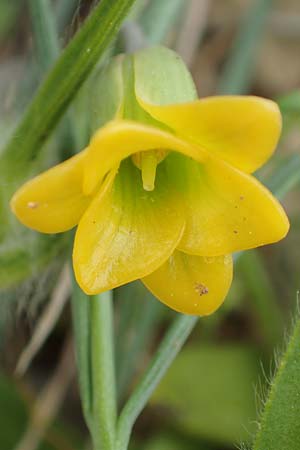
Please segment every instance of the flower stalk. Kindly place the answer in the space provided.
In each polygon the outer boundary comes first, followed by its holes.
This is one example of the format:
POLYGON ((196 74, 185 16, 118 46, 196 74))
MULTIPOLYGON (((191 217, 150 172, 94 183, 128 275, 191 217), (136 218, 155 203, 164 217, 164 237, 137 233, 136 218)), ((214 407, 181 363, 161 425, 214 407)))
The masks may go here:
POLYGON ((132 428, 137 418, 146 405, 150 397, 166 372, 186 341, 197 322, 198 318, 197 316, 178 315, 166 333, 149 366, 131 395, 120 414, 118 421, 117 430, 116 445, 115 450, 127 450, 130 438, 132 428))
POLYGON ((90 298, 91 306, 91 362, 92 394, 92 417, 91 432, 94 446, 94 450, 114 450, 116 414, 115 374, 114 357, 113 322, 112 291, 107 292, 90 298))

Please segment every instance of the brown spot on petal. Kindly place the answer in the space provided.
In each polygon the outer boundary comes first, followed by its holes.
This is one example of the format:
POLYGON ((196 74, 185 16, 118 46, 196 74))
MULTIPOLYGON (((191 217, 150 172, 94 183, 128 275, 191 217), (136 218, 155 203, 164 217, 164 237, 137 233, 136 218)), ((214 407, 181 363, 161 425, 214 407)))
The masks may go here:
POLYGON ((201 296, 207 294, 208 294, 209 291, 207 287, 204 285, 200 283, 195 283, 195 291, 201 296))

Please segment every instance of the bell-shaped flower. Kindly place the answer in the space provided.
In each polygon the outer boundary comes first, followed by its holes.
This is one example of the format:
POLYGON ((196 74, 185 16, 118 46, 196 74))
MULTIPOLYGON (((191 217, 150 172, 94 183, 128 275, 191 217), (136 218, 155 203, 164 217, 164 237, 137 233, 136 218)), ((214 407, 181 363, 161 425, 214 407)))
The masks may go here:
POLYGON ((276 242, 286 235, 289 225, 285 212, 269 191, 251 175, 269 159, 275 148, 280 134, 281 118, 277 105, 272 101, 252 96, 221 96, 198 99, 192 80, 183 63, 175 53, 160 46, 116 58, 105 70, 95 86, 92 108, 94 132, 87 149, 29 181, 16 192, 11 202, 12 209, 22 223, 35 230, 46 233, 64 232, 77 226, 73 254, 73 263, 76 279, 83 291, 91 295, 140 279, 157 298, 177 311, 198 315, 209 315, 222 304, 232 282, 232 253, 276 242))

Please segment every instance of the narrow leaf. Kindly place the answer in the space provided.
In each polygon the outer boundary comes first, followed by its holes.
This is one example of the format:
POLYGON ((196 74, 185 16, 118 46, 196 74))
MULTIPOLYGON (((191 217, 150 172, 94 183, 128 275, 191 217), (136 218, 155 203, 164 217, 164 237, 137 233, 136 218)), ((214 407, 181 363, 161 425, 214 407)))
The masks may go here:
POLYGON ((2 153, 1 167, 7 178, 7 166, 14 167, 15 171, 22 169, 29 161, 37 156, 52 130, 57 123, 75 94, 95 65, 115 35, 129 9, 135 0, 102 0, 70 43, 63 52, 55 65, 40 87, 36 95, 8 144, 2 153))
POLYGON ((247 92, 252 79, 255 58, 257 54, 267 16, 273 4, 273 0, 256 0, 250 7, 249 11, 242 23, 239 30, 223 72, 218 88, 219 94, 241 94, 247 92))

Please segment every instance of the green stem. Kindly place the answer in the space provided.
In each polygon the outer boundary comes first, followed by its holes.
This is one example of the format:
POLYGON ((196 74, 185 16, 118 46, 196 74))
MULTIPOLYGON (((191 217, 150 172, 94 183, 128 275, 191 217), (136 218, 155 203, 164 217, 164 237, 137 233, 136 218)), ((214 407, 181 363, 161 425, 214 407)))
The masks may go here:
POLYGON ((91 306, 91 324, 91 365, 92 387, 92 412, 93 418, 91 431, 94 445, 94 450, 114 450, 116 415, 115 375, 114 360, 113 329, 113 319, 112 292, 110 291, 90 298, 91 306))
POLYGON ((197 321, 198 317, 190 316, 180 315, 171 326, 160 345, 149 367, 134 390, 131 396, 122 410, 118 421, 116 445, 115 450, 127 450, 132 428, 138 416, 145 406, 148 400, 162 378, 180 350, 191 332, 197 321))
MULTIPOLYGON (((48 70, 58 57, 60 52, 60 46, 58 33, 55 21, 55 17, 52 6, 49 0, 30 0, 29 4, 32 23, 34 34, 34 39, 37 55, 37 59, 41 74, 42 76, 48 70)), ((76 139, 75 130, 77 130, 77 126, 69 111, 61 124, 60 135, 61 148, 63 149, 76 147, 76 139)), ((70 156, 65 150, 61 152, 61 156, 65 159, 70 156)))
POLYGON ((267 16, 273 4, 273 0, 256 0, 250 5, 249 10, 241 25, 226 63, 218 88, 218 94, 242 94, 247 92, 251 83, 255 66, 254 63, 262 33, 264 32, 264 27, 267 16))
POLYGON ((180 15, 184 10, 186 2, 183 0, 152 0, 143 12, 139 20, 140 25, 144 33, 148 43, 152 45, 161 44, 165 40, 166 36, 172 25, 173 25, 177 22, 180 15))
POLYGON ((48 70, 49 66, 53 63, 58 56, 60 51, 56 27, 52 10, 49 0, 30 0, 29 4, 31 17, 35 36, 36 36, 35 45, 37 50, 38 58, 40 64, 43 72, 48 70))
POLYGON ((73 285, 71 301, 72 309, 73 327, 74 331, 76 360, 77 364, 79 383, 80 394, 83 412, 85 420, 90 430, 91 430, 92 420, 92 387, 91 378, 90 355, 91 330, 90 321, 90 299, 79 287, 74 277, 73 278, 73 285))

